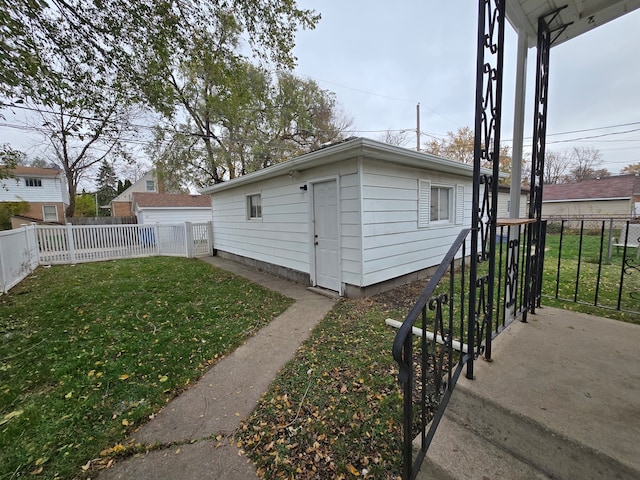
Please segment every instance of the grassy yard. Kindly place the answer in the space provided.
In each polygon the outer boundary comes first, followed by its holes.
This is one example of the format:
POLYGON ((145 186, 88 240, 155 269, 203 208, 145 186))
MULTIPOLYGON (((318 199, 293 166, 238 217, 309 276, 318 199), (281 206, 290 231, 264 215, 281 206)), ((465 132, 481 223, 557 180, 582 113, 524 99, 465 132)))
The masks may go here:
MULTIPOLYGON (((545 263, 543 283, 543 305, 555 306, 640 324, 640 314, 621 311, 616 311, 618 304, 621 276, 624 282, 620 298, 620 309, 640 312, 640 270, 627 269, 627 273, 623 273, 623 252, 613 248, 610 262, 607 261, 607 251, 608 245, 606 239, 602 247, 602 260, 600 255, 601 245, 599 235, 583 235, 581 250, 579 235, 564 234, 562 241, 562 246, 560 250, 560 234, 547 234, 546 241, 545 263), (558 257, 560 251, 560 276, 558 282, 558 257), (555 300, 556 291, 559 298, 564 300, 555 300), (596 282, 600 275, 600 283, 596 282)), ((635 259, 636 249, 629 249, 626 258, 634 264, 640 263, 635 259)))
POLYGON ((127 434, 200 376, 203 372, 290 305, 290 300, 197 260, 157 257, 146 259, 41 268, 0 300, 0 480, 29 477, 70 479, 90 474, 92 459, 100 458, 103 450, 116 454, 127 434))
POLYGON ((244 449, 257 466, 261 477, 267 479, 342 479, 357 476, 375 479, 397 479, 401 471, 402 405, 397 379, 397 369, 389 351, 396 331, 383 324, 389 313, 372 299, 359 300, 344 300, 317 326, 310 338, 280 373, 250 418, 244 423, 239 440, 244 449))

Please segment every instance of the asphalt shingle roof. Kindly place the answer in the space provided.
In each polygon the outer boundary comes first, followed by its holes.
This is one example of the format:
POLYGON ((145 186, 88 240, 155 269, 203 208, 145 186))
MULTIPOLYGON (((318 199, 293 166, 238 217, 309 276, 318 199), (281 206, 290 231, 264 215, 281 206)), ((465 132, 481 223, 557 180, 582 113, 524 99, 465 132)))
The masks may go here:
POLYGON ((182 207, 184 208, 211 207, 211 198, 207 195, 171 194, 147 193, 141 192, 135 192, 133 195, 135 204, 139 207, 154 207, 158 208, 165 207, 182 207))
POLYGON ((12 173, 17 176, 21 176, 54 177, 59 175, 63 172, 59 169, 47 168, 32 167, 24 166, 18 166, 12 169, 12 173))
POLYGON ((543 192, 543 201, 581 200, 615 198, 631 198, 634 194, 640 194, 640 177, 633 175, 621 175, 617 176, 605 177, 598 179, 584 180, 578 183, 562 184, 554 184, 544 185, 543 192))

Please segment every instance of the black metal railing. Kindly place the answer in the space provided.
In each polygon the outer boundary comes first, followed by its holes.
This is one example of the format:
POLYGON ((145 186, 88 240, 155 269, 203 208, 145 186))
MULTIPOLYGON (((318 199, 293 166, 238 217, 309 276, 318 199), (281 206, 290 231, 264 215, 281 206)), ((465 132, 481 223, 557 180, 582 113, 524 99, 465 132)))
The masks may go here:
POLYGON ((570 302, 591 307, 596 311, 614 310, 635 315, 640 315, 640 233, 640 220, 620 217, 598 218, 548 218, 545 238, 547 254, 547 260, 544 266, 542 296, 564 302, 570 302))
MULTIPOLYGON (((497 221, 495 287, 490 294, 486 286, 488 275, 488 262, 483 262, 476 273, 473 287, 470 273, 473 255, 469 235, 470 229, 463 230, 452 245, 434 275, 429 280, 422 293, 397 333, 393 345, 393 356, 399 367, 398 379, 401 384, 403 399, 403 480, 414 479, 422 463, 457 382, 465 366, 469 367, 480 356, 490 360, 492 340, 515 320, 527 321, 525 313, 531 309, 525 301, 524 288, 526 284, 524 265, 537 263, 530 258, 544 253, 544 245, 537 248, 527 248, 528 228, 536 228, 538 224, 530 220, 497 221), (469 292, 473 289, 477 290, 473 307, 469 308, 469 292), (491 293, 494 302, 488 300, 491 293)), ((476 255, 487 257, 488 252, 480 250, 476 255)), ((539 301, 540 289, 535 292, 534 298, 539 301)), ((542 278, 542 271, 537 274, 542 278)))
POLYGON ((399 366, 399 380, 402 385, 404 413, 403 424, 403 479, 414 479, 418 471, 464 365, 474 354, 466 344, 469 327, 466 317, 466 287, 468 264, 468 235, 471 229, 465 229, 459 234, 434 275, 428 282, 417 302, 408 315, 397 333, 393 345, 393 356, 399 366), (413 458, 413 441, 419 434, 419 445, 417 457, 413 458))

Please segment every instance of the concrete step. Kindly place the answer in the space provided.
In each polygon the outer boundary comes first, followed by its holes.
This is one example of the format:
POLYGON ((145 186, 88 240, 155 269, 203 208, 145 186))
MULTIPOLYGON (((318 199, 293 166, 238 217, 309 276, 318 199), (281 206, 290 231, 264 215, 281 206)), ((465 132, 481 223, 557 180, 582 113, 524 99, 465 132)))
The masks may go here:
POLYGON ((632 480, 640 478, 639 471, 605 454, 557 432, 551 426, 542 424, 493 401, 482 397, 459 384, 453 394, 444 418, 435 436, 420 473, 422 479, 450 480, 475 479, 479 480, 508 479, 598 480, 607 479, 632 480))
POLYGON ((516 458, 507 451, 489 442, 484 438, 445 416, 441 421, 433 441, 418 475, 416 480, 555 480, 532 466, 516 458))

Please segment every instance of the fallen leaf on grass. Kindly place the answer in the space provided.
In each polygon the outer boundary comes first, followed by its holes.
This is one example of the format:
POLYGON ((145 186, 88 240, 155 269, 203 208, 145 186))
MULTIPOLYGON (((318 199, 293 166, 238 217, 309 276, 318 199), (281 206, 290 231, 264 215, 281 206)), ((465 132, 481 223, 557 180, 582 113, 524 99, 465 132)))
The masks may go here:
POLYGON ((24 413, 24 410, 20 409, 21 410, 15 410, 4 415, 3 419, 1 420, 0 421, 0 425, 2 425, 6 423, 12 419, 18 417, 24 413))
POLYGON ((352 465, 351 464, 347 464, 346 467, 349 472, 350 473, 355 476, 360 476, 360 472, 352 465))
POLYGON ((125 381, 123 380, 127 380, 129 377, 129 375, 128 374, 123 374, 119 376, 119 379, 125 381))

